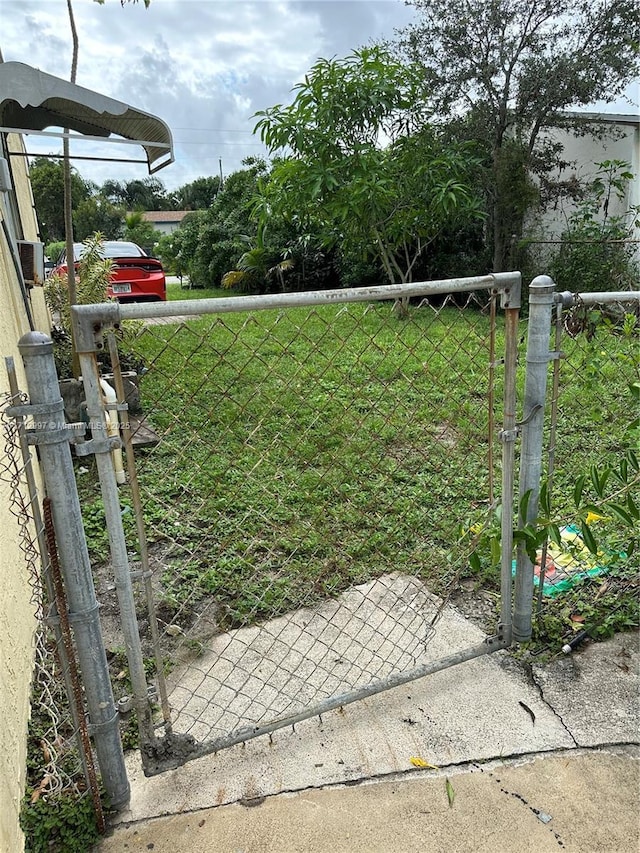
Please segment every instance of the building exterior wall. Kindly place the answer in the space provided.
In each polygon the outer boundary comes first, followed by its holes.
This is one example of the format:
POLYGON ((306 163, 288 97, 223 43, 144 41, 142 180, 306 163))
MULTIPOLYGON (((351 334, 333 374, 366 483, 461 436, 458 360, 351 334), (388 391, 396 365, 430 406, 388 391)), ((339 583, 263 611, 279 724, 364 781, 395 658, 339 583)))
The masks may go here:
MULTIPOLYGON (((626 197, 621 200, 613 197, 609 211, 610 216, 624 215, 630 208, 640 205, 640 117, 609 115, 592 116, 604 129, 609 128, 611 132, 602 138, 588 134, 578 137, 566 130, 557 129, 546 131, 546 138, 563 146, 564 156, 571 165, 551 176, 566 182, 575 176, 583 185, 595 177, 598 163, 608 160, 618 160, 629 164, 635 179, 628 184, 626 197)), ((566 226, 568 219, 575 210, 575 204, 565 199, 541 214, 538 223, 539 231, 549 239, 558 239, 566 226)), ((635 239, 640 239, 640 229, 636 228, 635 239)))
POLYGON ((181 226, 183 218, 192 211, 148 211, 143 213, 143 218, 145 222, 150 222, 155 229, 165 236, 173 233, 181 226))
MULTIPOLYGON (((27 564, 21 548, 18 522, 11 512, 9 486, 1 480, 0 489, 0 629, 0 787, 0 850, 18 853, 24 849, 24 840, 19 825, 19 813, 25 785, 27 729, 33 657, 33 640, 35 621, 27 564)), ((17 343, 21 335, 30 330, 16 272, 4 230, 0 228, 0 393, 9 389, 4 356, 14 356, 20 389, 25 387, 17 343)), ((24 239, 37 240, 37 228, 25 158, 11 157, 11 166, 21 227, 24 239)), ((49 327, 42 289, 35 287, 31 294, 31 307, 35 323, 42 331, 47 331, 49 327)), ((14 149, 22 144, 18 137, 12 137, 10 144, 14 149)), ((5 215, 0 203, 0 219, 5 215)))

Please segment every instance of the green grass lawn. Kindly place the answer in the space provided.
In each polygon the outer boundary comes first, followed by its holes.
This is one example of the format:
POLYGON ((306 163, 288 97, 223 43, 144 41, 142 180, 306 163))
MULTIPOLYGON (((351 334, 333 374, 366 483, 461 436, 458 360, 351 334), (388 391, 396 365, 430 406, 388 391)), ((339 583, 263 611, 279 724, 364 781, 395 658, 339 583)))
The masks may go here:
MULTIPOLYGON (((166 607, 182 613, 210 594, 220 603, 222 627, 240 626, 306 605, 387 572, 402 571, 423 578, 434 591, 444 594, 463 575, 474 576, 459 535, 488 510, 490 487, 488 456, 492 445, 494 489, 499 493, 502 366, 495 367, 494 433, 489 439, 489 319, 477 306, 463 312, 456 307, 412 309, 409 320, 397 320, 388 302, 224 315, 196 319, 185 325, 146 327, 136 341, 136 353, 149 367, 140 384, 144 409, 162 439, 158 447, 139 451, 137 461, 150 540, 163 552, 162 596, 166 607)), ((636 340, 609 333, 593 341, 567 339, 557 443, 554 500, 559 509, 569 505, 576 477, 595 463, 614 462, 630 447, 628 384, 637 374, 636 340)), ((99 519, 99 502, 93 501, 92 546, 106 545, 99 519)), ((496 590, 498 571, 484 565, 479 581, 496 590)), ((178 298, 227 295, 220 291, 182 291, 177 284, 178 298)), ((503 337, 499 326, 495 345, 501 357, 503 337)))
POLYGON ((234 294, 220 288, 191 288, 188 283, 188 279, 185 278, 182 287, 179 282, 169 282, 167 285, 167 301, 174 301, 190 299, 216 298, 227 297, 234 294))

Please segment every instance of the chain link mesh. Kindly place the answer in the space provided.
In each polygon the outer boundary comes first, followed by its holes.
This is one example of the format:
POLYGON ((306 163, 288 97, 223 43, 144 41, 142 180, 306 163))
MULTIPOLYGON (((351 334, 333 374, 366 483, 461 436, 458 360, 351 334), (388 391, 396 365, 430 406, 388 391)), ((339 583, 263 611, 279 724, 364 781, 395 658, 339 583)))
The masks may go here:
MULTIPOLYGON (((0 403, 3 443, 3 452, 0 462, 0 479, 9 486, 9 508, 18 525, 20 549, 28 572, 32 606, 37 620, 34 641, 34 661, 27 761, 27 798, 31 804, 63 793, 83 797, 89 794, 86 779, 87 761, 71 706, 74 697, 67 692, 72 690, 67 657, 56 641, 52 627, 55 608, 45 582, 50 565, 43 567, 38 537, 44 537, 44 529, 36 494, 32 494, 27 483, 27 466, 32 463, 31 456, 25 459, 20 440, 20 428, 17 419, 7 414, 7 408, 25 403, 27 397, 4 395, 0 403)), ((80 685, 76 681, 75 688, 80 693, 80 685)))
MULTIPOLYGON (((474 519, 495 507, 499 454, 494 452, 501 417, 503 330, 488 296, 461 294, 423 301, 400 318, 388 302, 320 306, 146 322, 123 360, 145 364, 139 383, 140 413, 130 398, 132 438, 137 443, 136 462, 162 648, 175 730, 205 741, 290 715, 334 695, 366 688, 422 661, 444 606, 468 565, 469 549, 456 545, 474 519)), ((120 497, 133 554, 135 509, 128 486, 123 486, 120 497)), ((100 508, 90 473, 82 490, 89 517, 100 508)), ((98 520, 88 542, 96 557, 106 543, 98 520)), ((146 654, 154 656, 141 600, 139 619, 146 654)))
POLYGON ((638 534, 638 507, 640 503, 640 476, 637 465, 638 439, 638 398, 640 375, 640 318, 637 305, 619 301, 585 305, 578 297, 574 308, 557 312, 554 333, 556 347, 563 355, 556 363, 549 396, 551 414, 547 430, 547 475, 551 496, 551 516, 557 527, 536 566, 538 643, 540 652, 558 654, 564 644, 567 650, 587 637, 601 638, 638 625, 638 551, 633 550, 638 534), (543 587, 539 583, 542 565, 543 587))

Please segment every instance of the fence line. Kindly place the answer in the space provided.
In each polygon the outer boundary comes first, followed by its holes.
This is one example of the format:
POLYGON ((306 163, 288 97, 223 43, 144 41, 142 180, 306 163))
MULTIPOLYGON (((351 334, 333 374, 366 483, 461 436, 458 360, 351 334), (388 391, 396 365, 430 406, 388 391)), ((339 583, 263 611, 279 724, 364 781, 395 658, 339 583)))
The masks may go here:
MULTIPOLYGON (((145 517, 151 552, 142 541, 142 566, 133 573, 154 589, 161 637, 139 637, 140 612, 127 563, 128 545, 107 442, 100 446, 97 459, 144 761, 147 774, 310 716, 510 643, 511 623, 511 502, 515 437, 515 379, 519 274, 504 274, 448 282, 147 305, 79 306, 74 309, 89 419, 99 432, 107 427, 94 351, 104 348, 101 328, 132 319, 178 317, 178 325, 145 325, 136 342, 134 356, 148 365, 140 384, 146 414, 159 435, 157 447, 136 454, 141 499, 132 494, 133 517, 145 517), (469 489, 469 478, 455 468, 471 455, 483 460, 472 476, 482 491, 464 499, 469 516, 493 513, 493 441, 502 444, 503 512, 502 609, 496 634, 479 647, 424 661, 424 650, 468 559, 468 549, 455 547, 459 526, 436 497, 469 489), (171 657, 167 697, 174 710, 162 740, 156 738, 144 655, 154 657, 157 674, 171 657), (414 573, 426 559, 440 565, 440 598, 436 600, 414 573), (407 321, 400 320, 383 304, 412 295, 423 300, 407 321), (499 435, 487 435, 494 423, 494 380, 506 397, 499 435), (504 357, 495 359, 495 302, 499 297, 507 319, 499 334, 504 357), (419 530, 429 516, 421 505, 428 498, 431 513, 443 527, 441 534, 419 530), (482 304, 473 294, 480 288, 488 293, 482 304)), ((110 410, 123 412, 124 390, 117 360, 112 366, 120 399, 110 410)))

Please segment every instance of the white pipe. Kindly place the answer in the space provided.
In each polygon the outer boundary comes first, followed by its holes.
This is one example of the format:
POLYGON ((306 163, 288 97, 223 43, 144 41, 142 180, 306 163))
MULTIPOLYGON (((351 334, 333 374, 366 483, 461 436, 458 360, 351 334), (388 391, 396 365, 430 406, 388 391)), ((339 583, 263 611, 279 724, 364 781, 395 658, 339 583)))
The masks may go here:
MULTIPOLYGON (((123 464, 122 450, 119 448, 112 451, 112 456, 116 480, 119 486, 126 483, 126 477, 123 464)), ((107 433, 110 437, 114 436, 119 437, 119 422, 117 412, 110 411, 105 411, 105 416, 107 428, 107 433)), ((109 383, 104 379, 100 377, 100 384, 104 398, 108 404, 113 404, 117 403, 117 396, 115 391, 109 383)))

